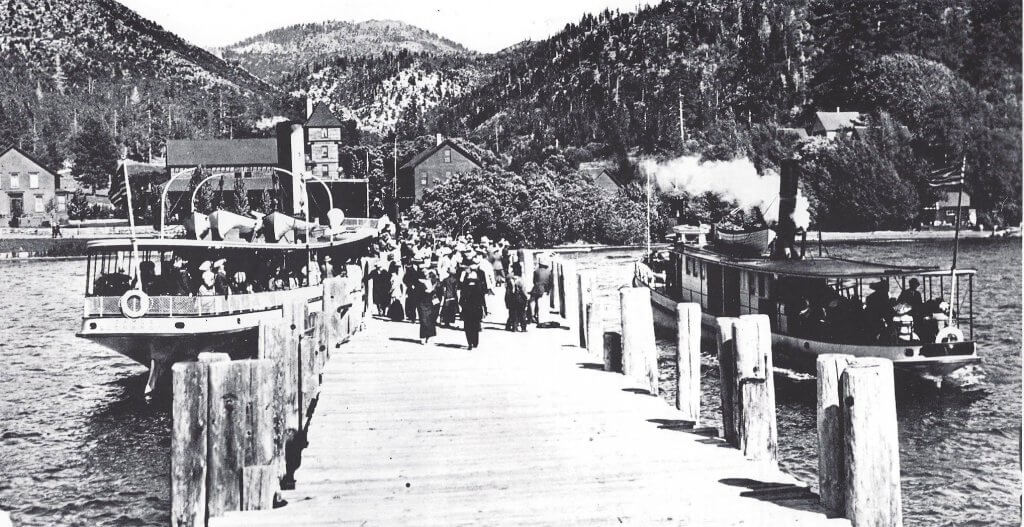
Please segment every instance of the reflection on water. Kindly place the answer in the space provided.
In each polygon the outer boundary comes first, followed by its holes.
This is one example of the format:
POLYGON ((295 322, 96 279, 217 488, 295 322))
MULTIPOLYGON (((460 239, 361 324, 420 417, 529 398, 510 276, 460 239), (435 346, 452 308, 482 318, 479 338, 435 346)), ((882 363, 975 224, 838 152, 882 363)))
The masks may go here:
MULTIPOLYGON (((80 317, 84 269, 82 261, 0 264, 6 275, 13 277, 0 308, 5 329, 0 345, 0 483, 0 509, 13 511, 16 525, 165 525, 169 522, 168 461, 170 416, 167 406, 147 404, 141 395, 146 373, 139 365, 73 335, 80 317)), ((961 255, 966 265, 980 269, 975 292, 977 321, 976 334, 985 363, 972 391, 905 388, 897 394, 904 510, 907 525, 1017 525, 1020 520, 1019 471, 1021 363, 1020 241, 965 241, 961 255)), ((776 375, 781 465, 812 485, 816 480, 815 383, 805 374, 776 375)), ((949 243, 933 242, 906 244, 849 244, 832 246, 832 253, 852 258, 926 262, 948 265, 949 243)), ((581 255, 583 268, 601 268, 598 278, 603 295, 610 301, 616 288, 630 283, 630 253, 581 255)), ((717 362, 709 353, 702 356, 702 422, 720 427, 717 362)), ((660 341, 663 397, 674 402, 674 343, 660 341)))
MULTIPOLYGON (((929 383, 900 383, 897 396, 904 515, 907 526, 958 525, 1019 525, 1021 520, 1020 498, 1021 384, 1021 240, 968 240, 961 243, 961 266, 979 269, 975 283, 975 335, 984 364, 937 391, 929 383)), ((804 372, 776 372, 780 466, 813 486, 817 479, 816 393, 815 379, 804 372)), ((891 244, 863 243, 831 244, 831 255, 854 259, 949 266, 952 241, 891 244)), ((598 279, 604 301, 617 304, 615 289, 631 282, 632 262, 618 254, 601 253, 578 256, 582 268, 601 268, 598 279)), ((702 357, 702 423, 721 427, 717 360, 707 351, 702 357)), ((673 405, 675 394, 675 345, 671 338, 659 340, 662 396, 673 405)), ((618 311, 613 311, 606 323, 617 323, 618 311)))

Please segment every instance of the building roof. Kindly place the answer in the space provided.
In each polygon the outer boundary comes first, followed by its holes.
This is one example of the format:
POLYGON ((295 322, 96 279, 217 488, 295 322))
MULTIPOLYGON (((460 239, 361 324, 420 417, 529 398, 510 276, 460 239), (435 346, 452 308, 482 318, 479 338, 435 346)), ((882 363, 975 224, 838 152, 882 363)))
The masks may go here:
POLYGON ((277 138, 258 138, 256 139, 213 139, 191 140, 167 140, 166 167, 215 166, 276 166, 279 162, 277 138))
POLYGON ((304 125, 306 128, 313 127, 323 128, 326 127, 342 127, 343 123, 331 111, 327 104, 321 102, 317 102, 311 114, 304 125))
POLYGON ((581 162, 578 171, 589 177, 591 182, 601 175, 602 172, 608 172, 608 166, 603 162, 581 162))
MULTIPOLYGON (((939 199, 935 203, 934 207, 938 209, 947 208, 957 208, 959 197, 959 192, 952 190, 941 191, 939 199)), ((971 196, 965 191, 963 194, 962 207, 971 207, 971 196)))
POLYGON ((808 138, 808 132, 803 128, 794 128, 780 127, 776 129, 777 135, 781 137, 787 137, 791 136, 800 139, 804 139, 808 138))
POLYGON ((861 114, 858 112, 816 112, 816 121, 813 128, 814 131, 819 131, 830 132, 848 129, 861 124, 861 114))
POLYGON ((445 147, 450 147, 458 152, 482 169, 482 164, 476 157, 450 138, 446 138, 441 143, 436 145, 421 152, 416 155, 406 163, 400 167, 400 170, 413 169, 421 163, 445 147))
POLYGON ((27 159, 37 166, 42 170, 47 172, 56 177, 58 177, 57 173, 48 168, 31 155, 14 145, 12 145, 5 148, 0 148, 0 159, 13 151, 18 154, 27 159))

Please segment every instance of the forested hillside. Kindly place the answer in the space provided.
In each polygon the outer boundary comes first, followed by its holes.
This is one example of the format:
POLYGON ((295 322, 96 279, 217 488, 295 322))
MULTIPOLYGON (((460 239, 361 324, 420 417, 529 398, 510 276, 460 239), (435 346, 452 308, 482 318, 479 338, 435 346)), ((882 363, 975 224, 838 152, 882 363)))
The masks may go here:
POLYGON ((237 136, 255 133, 254 122, 280 112, 281 93, 273 86, 166 31, 113 0, 0 0, 0 114, 0 144, 17 144, 56 169, 73 156, 74 138, 86 128, 114 137, 128 147, 130 155, 139 159, 160 154, 167 137, 237 136))
MULTIPOLYGON (((889 149, 880 161, 888 179, 897 166, 914 169, 897 175, 919 194, 907 208, 928 197, 919 176, 929 166, 952 163, 968 153, 968 187, 980 209, 996 211, 1006 221, 1020 222, 1021 5, 1009 0, 925 0, 921 1, 827 0, 671 0, 633 14, 604 13, 586 17, 551 38, 514 53, 490 81, 433 113, 430 122, 449 134, 470 136, 481 142, 514 145, 529 142, 581 146, 592 142, 603 143, 623 155, 629 150, 658 155, 696 154, 710 160, 749 155, 759 167, 776 163, 779 156, 798 154, 799 145, 778 144, 773 131, 779 126, 806 126, 815 110, 853 110, 908 126, 909 136, 894 141, 911 149, 889 149), (893 161, 897 151, 912 158, 893 161)), ((891 223, 910 223, 907 217, 891 217, 891 223)), ((857 184, 884 184, 866 177, 857 184)))
POLYGON ((275 83, 315 61, 323 62, 338 57, 352 58, 388 54, 396 54, 402 51, 435 55, 472 55, 470 51, 461 45, 430 32, 400 21, 390 20, 371 20, 357 23, 341 21, 329 21, 320 23, 293 25, 252 37, 218 50, 226 60, 240 65, 254 74, 275 83))

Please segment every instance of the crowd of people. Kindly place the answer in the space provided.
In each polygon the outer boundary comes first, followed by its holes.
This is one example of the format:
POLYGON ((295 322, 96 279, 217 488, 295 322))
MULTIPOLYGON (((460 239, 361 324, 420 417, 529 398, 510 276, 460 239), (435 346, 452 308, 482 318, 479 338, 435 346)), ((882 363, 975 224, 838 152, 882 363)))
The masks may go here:
POLYGON ((400 239, 394 239, 389 232, 383 233, 376 247, 379 257, 366 278, 372 288, 372 300, 378 315, 396 321, 418 322, 420 340, 424 345, 437 335, 437 327, 454 328, 457 320, 461 320, 469 350, 479 347, 482 319, 489 314, 488 301, 503 287, 505 307, 509 313, 504 328, 509 331, 526 331, 529 323, 541 323, 543 298, 550 293, 553 284, 547 260, 541 259, 536 269, 523 269, 521 250, 514 248, 506 239, 492 240, 485 236, 475 239, 471 236, 439 237, 408 228, 400 239), (533 286, 527 290, 523 276, 531 272, 533 286))
POLYGON ((230 262, 228 258, 206 259, 191 263, 183 253, 165 252, 159 261, 145 260, 139 263, 137 280, 122 269, 99 276, 94 283, 93 294, 100 296, 118 296, 131 289, 137 287, 150 296, 225 296, 272 291, 280 291, 322 283, 323 280, 344 273, 344 266, 336 266, 330 255, 323 255, 318 258, 292 258, 277 263, 260 261, 230 262))
POLYGON ((949 315, 949 305, 943 298, 936 298, 925 301, 920 290, 920 280, 912 277, 897 297, 889 296, 889 282, 882 280, 867 285, 873 291, 862 301, 859 296, 846 297, 829 287, 824 287, 822 292, 801 297, 797 303, 794 334, 810 337, 821 336, 837 337, 845 341, 866 341, 870 342, 902 340, 932 342, 949 315))

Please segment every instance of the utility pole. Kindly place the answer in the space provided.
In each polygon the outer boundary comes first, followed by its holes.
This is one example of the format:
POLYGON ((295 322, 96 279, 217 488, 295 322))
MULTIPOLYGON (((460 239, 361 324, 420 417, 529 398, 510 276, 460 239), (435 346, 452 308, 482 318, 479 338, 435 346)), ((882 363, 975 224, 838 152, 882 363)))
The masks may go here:
POLYGON ((683 109, 683 104, 681 94, 681 90, 679 90, 678 105, 679 120, 680 136, 681 146, 685 145, 686 139, 686 133, 684 116, 683 109))
POLYGON ((152 163, 152 113, 151 109, 147 109, 147 162, 152 163))

